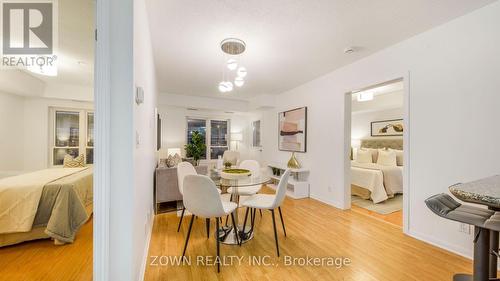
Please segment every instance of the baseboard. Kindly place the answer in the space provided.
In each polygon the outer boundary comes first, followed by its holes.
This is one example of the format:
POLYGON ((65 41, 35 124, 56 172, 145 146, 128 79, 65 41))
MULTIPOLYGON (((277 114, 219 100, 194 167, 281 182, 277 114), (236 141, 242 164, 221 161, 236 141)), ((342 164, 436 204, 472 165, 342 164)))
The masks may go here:
POLYGON ((462 247, 458 247, 455 245, 450 244, 441 240, 433 238, 427 235, 413 231, 412 232, 411 227, 407 235, 416 239, 432 245, 463 257, 472 260, 472 258, 471 254, 469 254, 467 249, 462 247))
POLYGON ((310 197, 310 198, 325 204, 329 205, 338 209, 345 210, 345 209, 339 206, 338 206, 333 202, 328 201, 320 198, 313 195, 308 196, 310 197))
POLYGON ((143 281, 145 277, 145 272, 147 264, 149 251, 152 232, 154 220, 154 210, 155 209, 151 210, 151 214, 149 224, 149 230, 146 239, 145 247, 143 255, 143 261, 141 265, 140 272, 140 279, 137 281, 143 281))

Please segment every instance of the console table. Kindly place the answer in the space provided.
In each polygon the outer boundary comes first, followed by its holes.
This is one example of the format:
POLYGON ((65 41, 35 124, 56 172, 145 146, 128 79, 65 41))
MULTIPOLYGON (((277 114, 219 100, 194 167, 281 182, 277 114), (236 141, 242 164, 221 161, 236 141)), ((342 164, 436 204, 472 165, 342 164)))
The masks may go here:
MULTIPOLYGON (((305 168, 300 168, 298 169, 291 169, 291 177, 289 178, 286 195, 294 199, 309 198, 309 181, 308 183, 309 170, 305 168)), ((287 164, 273 162, 268 165, 271 179, 275 184, 268 184, 269 187, 276 189, 276 184, 280 180, 282 175, 287 168, 288 170, 287 164)))

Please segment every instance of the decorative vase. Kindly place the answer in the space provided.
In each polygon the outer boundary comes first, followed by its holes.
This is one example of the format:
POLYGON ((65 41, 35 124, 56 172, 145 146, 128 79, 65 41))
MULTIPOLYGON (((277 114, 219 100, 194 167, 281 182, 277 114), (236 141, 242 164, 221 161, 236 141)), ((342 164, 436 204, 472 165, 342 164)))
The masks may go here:
POLYGON ((299 169, 301 167, 296 157, 295 156, 295 152, 293 152, 291 157, 288 162, 287 165, 288 168, 297 169, 299 169))

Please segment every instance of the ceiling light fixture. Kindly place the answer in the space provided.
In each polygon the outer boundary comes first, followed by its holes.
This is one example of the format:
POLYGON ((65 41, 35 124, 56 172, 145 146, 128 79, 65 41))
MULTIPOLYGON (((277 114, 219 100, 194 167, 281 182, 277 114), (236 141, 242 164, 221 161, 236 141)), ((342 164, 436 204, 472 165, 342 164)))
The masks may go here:
POLYGON ((243 78, 247 76, 247 71, 245 67, 239 67, 237 71, 237 75, 238 77, 242 77, 243 78))
POLYGON ((246 50, 246 46, 245 42, 239 39, 235 38, 227 38, 221 42, 220 47, 223 52, 224 56, 224 67, 222 71, 222 79, 218 86, 219 91, 223 93, 230 92, 233 90, 234 86, 238 87, 242 87, 245 82, 243 78, 247 75, 247 71, 245 67, 241 66, 241 54, 246 50), (233 71, 237 69, 235 78, 230 71, 233 71), (231 75, 233 78, 227 77, 231 75), (234 80, 234 84, 230 82, 234 80))
POLYGON ((238 64, 236 59, 231 59, 227 60, 227 68, 230 70, 235 70, 237 68, 238 64))
POLYGON ((242 87, 244 85, 244 81, 243 77, 236 77, 234 81, 234 85, 238 87, 242 87))

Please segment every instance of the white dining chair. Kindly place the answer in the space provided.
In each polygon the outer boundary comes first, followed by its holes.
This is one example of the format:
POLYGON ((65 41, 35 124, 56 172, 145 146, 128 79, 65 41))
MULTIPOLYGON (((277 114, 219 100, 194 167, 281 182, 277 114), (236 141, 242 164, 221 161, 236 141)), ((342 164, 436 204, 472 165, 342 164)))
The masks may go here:
POLYGON ((232 166, 238 166, 239 164, 240 154, 238 151, 226 150, 223 154, 223 164, 227 163, 227 162, 231 163, 232 166))
MULTIPOLYGON (((256 185, 234 188, 232 187, 228 188, 227 192, 233 195, 238 195, 248 196, 253 195, 259 192, 262 186, 262 185, 258 184, 260 185, 256 185)), ((255 160, 243 160, 240 164, 238 168, 241 169, 246 169, 250 171, 251 175, 251 177, 259 177, 260 175, 260 167, 259 163, 255 160)))
MULTIPOLYGON (((192 164, 188 162, 182 162, 178 164, 177 169, 178 187, 179 191, 183 197, 183 184, 184 180, 187 175, 197 175, 197 172, 192 164)), ((185 206, 183 206, 181 213, 181 215, 178 226, 177 232, 179 232, 185 211, 185 206)))
MULTIPOLYGON (((214 182, 209 177, 202 175, 187 175, 184 179, 184 202, 185 206, 192 214, 182 256, 184 258, 189 240, 195 216, 207 218, 208 219, 215 218, 216 224, 216 234, 214 235, 216 240, 216 246, 217 260, 220 260, 219 239, 218 230, 219 232, 219 219, 224 216, 230 214, 232 219, 233 226, 236 226, 235 220, 233 212, 237 209, 237 203, 222 201, 214 182)), ((233 227, 234 233, 238 244, 241 245, 239 240, 237 227, 233 227)), ((217 265, 217 271, 220 272, 220 262, 217 265)))
MULTIPOLYGON (((197 175, 197 171, 196 170, 192 164, 188 162, 182 162, 178 164, 177 168, 177 172, 178 184, 179 191, 183 196, 183 184, 184 180, 187 175, 197 175)), ((185 211, 185 206, 183 206, 181 213, 181 215, 178 226, 177 233, 178 231, 179 233, 182 222, 185 211)), ((210 228, 210 220, 208 217, 206 220, 207 238, 209 238, 210 228)), ((222 192, 218 189, 217 189, 218 193, 222 192)))
POLYGON ((274 210, 278 209, 284 233, 286 238, 286 231, 281 209, 280 207, 284 200, 286 195, 288 180, 291 172, 288 168, 283 174, 277 186, 275 194, 257 194, 253 195, 243 202, 242 201, 242 206, 247 208, 245 216, 245 221, 243 227, 245 229, 248 213, 250 209, 253 209, 251 224, 252 222, 251 231, 253 231, 253 226, 255 219, 255 215, 254 213, 256 209, 263 210, 270 210, 272 215, 274 233, 276 246, 277 255, 279 258, 279 249, 274 210))

